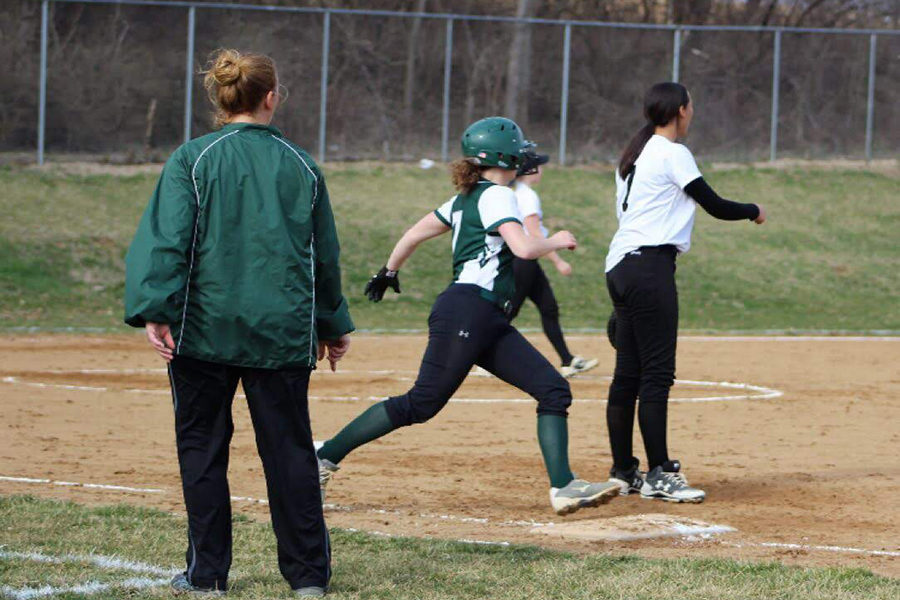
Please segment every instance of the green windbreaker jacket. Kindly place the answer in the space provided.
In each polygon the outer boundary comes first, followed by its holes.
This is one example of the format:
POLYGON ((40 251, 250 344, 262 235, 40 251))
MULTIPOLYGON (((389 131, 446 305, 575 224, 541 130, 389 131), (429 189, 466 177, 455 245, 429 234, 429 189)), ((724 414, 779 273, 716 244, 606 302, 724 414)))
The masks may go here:
POLYGON ((273 127, 238 122, 180 146, 167 161, 126 257, 125 323, 142 328, 147 321, 171 324, 176 354, 231 365, 273 369, 316 366, 317 339, 335 339, 355 329, 341 291, 338 238, 324 177, 310 157, 273 127))

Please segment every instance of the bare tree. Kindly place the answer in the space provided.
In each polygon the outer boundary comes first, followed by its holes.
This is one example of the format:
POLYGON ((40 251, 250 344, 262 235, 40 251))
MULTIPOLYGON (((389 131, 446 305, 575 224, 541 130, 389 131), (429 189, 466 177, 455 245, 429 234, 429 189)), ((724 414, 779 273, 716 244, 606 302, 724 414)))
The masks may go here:
MULTIPOLYGON (((419 49, 419 35, 421 28, 422 20, 419 16, 413 19, 408 42, 406 59, 403 104, 404 112, 404 121, 407 126, 412 123, 413 111, 414 90, 416 83, 416 59, 419 49)), ((414 12, 423 13, 426 9, 426 0, 416 0, 414 12)))
MULTIPOLYGON (((527 96, 530 88, 531 54, 531 26, 526 23, 516 23, 507 68, 505 110, 505 115, 513 119, 520 119, 524 122, 528 121, 527 106, 527 96)), ((531 0, 518 0, 516 17, 527 18, 534 16, 536 3, 531 0)))

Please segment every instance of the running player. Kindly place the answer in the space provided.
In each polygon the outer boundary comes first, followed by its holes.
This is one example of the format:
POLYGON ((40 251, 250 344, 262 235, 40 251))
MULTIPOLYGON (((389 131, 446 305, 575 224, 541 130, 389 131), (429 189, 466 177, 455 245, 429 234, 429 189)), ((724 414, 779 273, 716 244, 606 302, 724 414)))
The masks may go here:
POLYGON ((525 235, 516 206, 515 195, 508 186, 515 176, 526 146, 520 128, 510 119, 492 116, 468 126, 461 140, 464 158, 451 164, 452 180, 459 193, 411 227, 396 244, 385 266, 369 282, 365 291, 370 300, 379 302, 388 287, 400 292, 398 272, 420 243, 452 231, 453 283, 435 300, 429 320, 429 339, 416 382, 409 391, 371 406, 319 449, 320 479, 323 489, 342 460, 352 450, 402 427, 432 419, 446 404, 475 364, 537 399, 537 426, 539 443, 550 481, 550 505, 560 515, 606 502, 619 491, 619 486, 610 482, 595 484, 576 479, 569 467, 567 413, 572 400, 569 385, 556 369, 510 324, 508 317, 514 285, 512 266, 513 255, 532 260, 556 250, 574 249, 577 243, 571 233, 563 230, 548 238, 525 235))
MULTIPOLYGON (((559 321, 559 308, 550 284, 538 260, 515 257, 513 263, 515 287, 509 320, 514 320, 526 298, 534 302, 540 314, 544 333, 550 341, 561 360, 561 372, 565 378, 590 370, 598 364, 597 359, 588 359, 570 354, 559 321)), ((546 238, 548 233, 542 222, 543 215, 540 197, 533 188, 540 183, 544 164, 548 162, 550 156, 537 154, 528 149, 512 186, 516 196, 517 205, 527 235, 538 238, 546 238)), ((572 266, 554 251, 545 255, 562 275, 569 276, 572 271, 572 266)))
POLYGON ((622 493, 640 492, 643 497, 678 502, 702 502, 706 492, 690 486, 681 472, 680 462, 669 458, 666 440, 668 395, 674 380, 678 311, 675 271, 676 255, 689 251, 696 204, 717 219, 765 222, 767 214, 760 205, 735 203, 721 198, 706 184, 689 149, 675 140, 686 136, 695 111, 686 87, 676 83, 660 83, 651 87, 644 98, 644 114, 648 122, 625 147, 616 172, 616 212, 619 223, 606 259, 606 282, 615 310, 615 332, 616 364, 607 407, 607 421, 614 463, 609 478, 620 485, 622 493), (643 474, 631 450, 636 400, 640 396, 638 418, 650 469, 643 474))

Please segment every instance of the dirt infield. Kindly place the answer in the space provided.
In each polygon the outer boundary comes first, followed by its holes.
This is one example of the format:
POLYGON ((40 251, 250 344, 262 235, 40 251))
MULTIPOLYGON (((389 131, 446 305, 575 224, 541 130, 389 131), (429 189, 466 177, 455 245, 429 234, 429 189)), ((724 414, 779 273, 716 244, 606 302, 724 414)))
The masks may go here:
MULTIPOLYGON (((708 490, 707 503, 681 506, 626 497, 570 517, 558 517, 548 510, 548 489, 536 441, 533 402, 495 379, 470 377, 451 404, 431 423, 399 431, 349 456, 329 489, 329 525, 395 534, 539 544, 578 551, 632 553, 650 556, 726 556, 808 564, 837 564, 863 567, 900 577, 900 470, 895 459, 900 447, 900 339, 683 338, 679 343, 678 376, 693 383, 677 383, 670 412, 670 452, 684 463, 690 481, 708 490), (584 541, 532 532, 535 525, 579 521, 585 524, 647 513, 664 514, 736 528, 735 532, 712 536, 665 537, 628 542, 584 541), (725 381, 751 386, 718 385, 725 381)), ((93 503, 126 502, 182 511, 171 411, 163 367, 138 336, 41 335, 0 337, 0 404, 3 440, 0 451, 0 494, 29 493, 93 503)), ((359 336, 338 374, 316 372, 311 387, 311 410, 317 438, 329 436, 376 398, 405 391, 415 374, 425 336, 359 336)), ((572 466, 584 479, 604 479, 610 464, 603 405, 613 353, 600 335, 572 338, 573 350, 602 359, 598 370, 571 381, 576 401, 570 417, 572 466)), ((265 487, 247 412, 240 399, 235 402, 235 432, 230 475, 236 510, 265 519, 265 487)), ((543 352, 551 352, 543 337, 531 336, 543 352)))

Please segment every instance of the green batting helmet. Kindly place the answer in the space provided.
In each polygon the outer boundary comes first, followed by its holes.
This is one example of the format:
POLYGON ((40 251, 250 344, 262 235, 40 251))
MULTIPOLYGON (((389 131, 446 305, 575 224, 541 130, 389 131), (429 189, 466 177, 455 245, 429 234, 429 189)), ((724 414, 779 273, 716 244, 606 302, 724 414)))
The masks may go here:
POLYGON ((524 138, 521 128, 512 120, 502 117, 487 117, 472 124, 466 129, 461 138, 462 155, 475 164, 483 166, 498 167, 506 169, 517 169, 523 160, 525 151, 531 146, 524 138))

